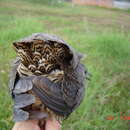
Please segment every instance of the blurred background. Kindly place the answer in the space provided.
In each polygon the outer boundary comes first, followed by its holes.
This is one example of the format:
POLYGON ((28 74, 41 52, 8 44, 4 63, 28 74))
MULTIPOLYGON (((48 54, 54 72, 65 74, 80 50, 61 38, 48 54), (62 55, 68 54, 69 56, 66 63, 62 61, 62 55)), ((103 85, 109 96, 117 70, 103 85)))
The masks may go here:
POLYGON ((15 58, 16 54, 12 48, 12 42, 36 32, 41 32, 53 34, 60 36, 79 52, 86 54, 85 60, 81 61, 85 64, 89 71, 92 75, 91 81, 86 84, 86 92, 84 100, 80 107, 65 121, 63 123, 63 130, 130 130, 130 120, 124 117, 130 116, 130 8, 130 1, 120 0, 63 0, 0 0, 0 130, 10 130, 13 125, 12 118, 12 103, 11 98, 9 94, 8 83, 8 79, 9 71, 11 67, 11 61, 15 58))

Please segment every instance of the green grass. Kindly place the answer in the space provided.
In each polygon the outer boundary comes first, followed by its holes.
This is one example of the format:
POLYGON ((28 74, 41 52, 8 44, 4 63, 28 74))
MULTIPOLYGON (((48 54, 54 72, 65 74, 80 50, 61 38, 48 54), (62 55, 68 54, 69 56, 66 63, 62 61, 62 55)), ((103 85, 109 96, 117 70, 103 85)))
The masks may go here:
POLYGON ((50 5, 50 3, 38 3, 41 1, 39 0, 36 2, 33 0, 17 0, 19 1, 11 0, 0 0, 0 91, 0 130, 10 130, 13 125, 12 118, 12 103, 8 88, 8 77, 9 71, 11 67, 11 62, 15 57, 16 54, 12 48, 12 42, 19 39, 36 32, 41 32, 55 34, 62 37, 65 40, 73 47, 78 51, 87 55, 87 57, 82 62, 86 65, 88 69, 93 75, 91 79, 88 83, 88 87, 86 90, 86 94, 83 102, 79 108, 65 121, 63 123, 63 130, 128 130, 130 126, 128 120, 120 120, 120 115, 121 111, 125 115, 130 116, 130 71, 130 27, 129 23, 130 19, 129 11, 114 10, 89 6, 85 7, 77 6, 71 7, 71 4, 66 3, 50 5), (106 116, 112 116, 117 117, 113 120, 106 120, 106 116))

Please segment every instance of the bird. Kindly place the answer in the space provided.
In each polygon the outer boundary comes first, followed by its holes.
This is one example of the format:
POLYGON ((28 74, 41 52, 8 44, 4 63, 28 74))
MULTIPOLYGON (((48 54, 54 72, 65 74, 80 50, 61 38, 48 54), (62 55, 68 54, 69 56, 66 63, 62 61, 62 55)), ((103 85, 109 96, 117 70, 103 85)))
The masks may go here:
POLYGON ((60 121, 69 117, 69 116, 81 103, 83 99, 85 92, 85 81, 88 75, 88 72, 85 67, 80 61, 82 57, 79 53, 75 51, 70 45, 60 38, 54 35, 47 34, 41 33, 36 33, 17 41, 13 42, 13 46, 17 54, 17 56, 11 70, 9 86, 14 103, 14 121, 19 121, 33 119, 39 119, 39 125, 43 125, 46 118, 55 118, 60 121))

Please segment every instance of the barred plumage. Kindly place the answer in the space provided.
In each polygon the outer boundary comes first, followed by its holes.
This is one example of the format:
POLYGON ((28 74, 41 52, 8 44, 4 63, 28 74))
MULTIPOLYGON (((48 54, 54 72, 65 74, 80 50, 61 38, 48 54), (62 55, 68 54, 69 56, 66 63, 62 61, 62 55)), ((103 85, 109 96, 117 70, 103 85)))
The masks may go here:
POLYGON ((29 94, 33 94, 36 100, 36 101, 30 99, 29 102, 23 99, 28 105, 24 108, 19 102, 19 109, 15 110, 18 113, 18 111, 22 114, 20 115, 16 114, 16 121, 19 120, 32 119, 32 116, 35 120, 36 118, 40 119, 45 118, 45 112, 48 116, 61 117, 65 117, 69 116, 72 112, 81 102, 83 98, 84 92, 84 81, 86 77, 86 71, 84 67, 80 62, 80 57, 77 52, 76 54, 71 47, 67 45, 64 41, 54 36, 50 35, 39 33, 13 43, 13 45, 20 58, 16 63, 15 68, 13 71, 15 78, 12 78, 11 83, 10 81, 11 86, 10 87, 13 95, 17 98, 19 94, 23 94, 24 93, 29 94), (23 114, 26 115, 21 119, 19 119, 23 114), (28 112, 29 113, 25 113, 25 111, 28 112), (42 116, 39 116, 39 112, 40 114, 42 116))
MULTIPOLYGON (((64 45, 59 45, 59 43, 55 43, 51 44, 51 45, 40 40, 35 40, 30 43, 20 42, 14 43, 14 46, 21 61, 17 69, 18 73, 21 77, 24 76, 42 75, 47 78, 54 82, 58 82, 63 80, 64 74, 63 70, 61 70, 60 65, 58 65, 57 61, 61 58, 63 59, 67 53, 68 50, 67 49, 64 45)), ((31 106, 25 108, 25 110, 29 110, 27 111, 34 110, 40 110, 46 112, 47 109, 48 113, 51 113, 50 115, 52 114, 52 112, 54 117, 54 113, 48 109, 46 108, 45 107, 40 100, 32 91, 28 91, 28 93, 33 93, 36 97, 37 98, 36 103, 31 105, 31 106)), ((57 117, 56 114, 55 116, 57 117)))
MULTIPOLYGON (((60 60, 66 58, 66 56, 68 52, 68 48, 64 45, 60 45, 57 43, 53 43, 49 44, 44 42, 40 40, 33 40, 33 41, 29 43, 21 42, 14 43, 14 46, 18 54, 21 59, 21 66, 25 66, 25 70, 27 71, 28 70, 30 76, 30 71, 35 75, 41 75, 48 74, 52 71, 57 69, 60 70, 61 70, 59 63, 58 65, 58 60, 60 60)), ((23 69, 18 68, 20 69, 19 72, 23 69)), ((23 70, 22 73, 23 75, 23 70)), ((27 75, 27 72, 26 73, 27 75)))

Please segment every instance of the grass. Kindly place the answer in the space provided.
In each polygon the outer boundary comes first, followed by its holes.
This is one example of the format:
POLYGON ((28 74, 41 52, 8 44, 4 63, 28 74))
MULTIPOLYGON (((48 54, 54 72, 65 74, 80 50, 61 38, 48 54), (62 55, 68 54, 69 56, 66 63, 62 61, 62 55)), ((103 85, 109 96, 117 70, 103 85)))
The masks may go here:
POLYGON ((13 125, 12 118, 12 103, 8 88, 8 77, 9 71, 11 67, 11 62, 16 56, 14 51, 12 48, 12 42, 19 39, 36 32, 41 32, 55 34, 62 37, 65 40, 73 47, 78 51, 87 55, 87 57, 82 61, 93 75, 91 81, 88 82, 88 86, 86 90, 86 94, 83 102, 79 108, 65 121, 63 123, 63 130, 126 130, 130 129, 129 122, 125 120, 120 119, 121 114, 128 116, 130 115, 130 70, 130 31, 130 27, 129 22, 130 18, 129 11, 115 10, 95 7, 87 6, 88 7, 75 6, 71 7, 71 4, 64 3, 52 6, 52 5, 36 2, 32 0, 23 1, 19 0, 18 1, 14 0, 0 0, 0 68, 0 110, 0 130, 10 130, 13 125), (112 120, 105 120, 109 116, 113 116, 116 117, 112 120))

